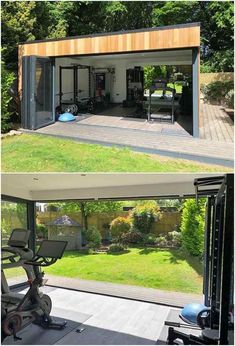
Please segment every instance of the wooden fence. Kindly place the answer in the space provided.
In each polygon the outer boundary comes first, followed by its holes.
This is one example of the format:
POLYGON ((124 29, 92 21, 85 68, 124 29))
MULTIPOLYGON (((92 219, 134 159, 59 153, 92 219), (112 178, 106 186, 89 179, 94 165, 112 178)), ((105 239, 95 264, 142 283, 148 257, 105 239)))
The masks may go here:
POLYGON ((206 84, 206 85, 212 82, 219 81, 227 81, 234 80, 234 73, 232 72, 221 72, 217 73, 201 73, 200 76, 200 84, 206 84))

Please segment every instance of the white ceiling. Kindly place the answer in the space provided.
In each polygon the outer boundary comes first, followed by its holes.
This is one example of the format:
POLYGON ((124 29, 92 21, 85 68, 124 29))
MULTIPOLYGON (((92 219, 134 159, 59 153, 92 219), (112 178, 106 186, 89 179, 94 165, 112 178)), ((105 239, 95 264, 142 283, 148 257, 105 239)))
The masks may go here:
POLYGON ((92 65, 92 61, 97 62, 105 62, 107 66, 111 66, 113 61, 120 61, 136 66, 159 65, 192 65, 192 52, 191 48, 186 50, 174 50, 168 51, 146 52, 135 53, 123 54, 108 54, 100 56, 101 55, 96 55, 84 57, 69 57, 79 63, 79 61, 83 62, 84 59, 89 61, 92 65))
POLYGON ((180 196, 194 194, 194 187, 193 185, 194 179, 204 176, 214 176, 220 174, 127 174, 70 174, 72 173, 65 174, 47 173, 37 174, 34 173, 30 174, 2 174, 2 194, 25 199, 39 201, 73 199, 88 199, 111 198, 151 197, 179 195, 180 196))

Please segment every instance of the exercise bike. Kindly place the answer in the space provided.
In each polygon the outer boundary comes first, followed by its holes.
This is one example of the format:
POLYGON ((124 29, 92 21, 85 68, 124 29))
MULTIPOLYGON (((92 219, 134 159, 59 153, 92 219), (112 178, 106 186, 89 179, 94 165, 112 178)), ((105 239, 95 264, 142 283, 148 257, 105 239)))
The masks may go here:
POLYGON ((66 241, 43 240, 35 256, 32 251, 26 247, 29 239, 30 231, 22 229, 14 229, 8 242, 8 246, 2 248, 2 304, 1 308, 2 320, 2 341, 8 336, 13 335, 15 341, 22 339, 16 335, 21 330, 32 323, 37 324, 44 328, 48 328, 63 329, 66 325, 66 321, 59 322, 52 319, 50 315, 52 304, 50 297, 40 291, 40 287, 44 286, 46 282, 44 278, 44 272, 40 271, 40 267, 46 267, 51 265, 61 258, 67 245, 66 241), (3 270, 4 269, 22 266, 25 270, 28 278, 29 288, 25 295, 18 293, 10 292, 3 270), (4 256, 5 253, 10 253, 6 256, 4 256))

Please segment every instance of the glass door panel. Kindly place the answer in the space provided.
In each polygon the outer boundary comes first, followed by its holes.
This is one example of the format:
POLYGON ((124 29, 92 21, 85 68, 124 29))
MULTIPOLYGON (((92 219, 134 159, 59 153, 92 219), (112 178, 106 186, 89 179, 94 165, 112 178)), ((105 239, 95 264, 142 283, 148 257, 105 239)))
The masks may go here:
POLYGON ((35 124, 37 128, 49 123, 53 122, 53 111, 52 107, 53 101, 52 87, 51 64, 50 60, 43 58, 36 58, 35 73, 35 104, 36 120, 35 124))
POLYGON ((22 117, 22 127, 35 130, 39 128, 53 123, 55 118, 54 105, 54 63, 50 58, 33 56, 23 56, 22 73, 22 107, 21 111, 22 117))
MULTIPOLYGON (((22 228, 27 229, 27 205, 24 203, 15 203, 7 201, 1 201, 1 247, 7 247, 7 243, 11 233, 14 228, 22 228)), ((27 279, 26 273, 22 267, 16 267, 14 268, 5 269, 4 272, 6 278, 9 286, 25 282, 27 279)), ((5 253, 5 257, 6 256, 11 254, 5 253)))

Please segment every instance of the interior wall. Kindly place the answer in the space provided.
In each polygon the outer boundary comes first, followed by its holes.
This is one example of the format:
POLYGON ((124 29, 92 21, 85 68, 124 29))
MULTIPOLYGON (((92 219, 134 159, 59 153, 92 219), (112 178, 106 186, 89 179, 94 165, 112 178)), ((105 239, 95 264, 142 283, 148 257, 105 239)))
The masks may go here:
MULTIPOLYGON (((72 64, 77 63, 91 66, 94 68, 108 68, 106 67, 114 68, 115 72, 110 77, 106 76, 106 88, 109 89, 111 102, 116 103, 121 103, 126 97, 126 70, 128 65, 126 61, 109 61, 95 60, 84 58, 74 59, 76 58, 57 58, 55 65, 55 93, 56 97, 55 101, 56 107, 59 103, 59 66, 70 66, 72 64)), ((88 70, 79 70, 79 89, 84 90, 80 95, 82 97, 86 97, 89 95, 88 70)), ((73 91, 73 87, 72 76, 73 71, 67 70, 63 70, 63 92, 65 93, 73 91)), ((68 99, 73 96, 71 94, 64 98, 68 99)))
MULTIPOLYGON (((79 59, 79 61, 77 61, 72 58, 66 58, 57 58, 55 62, 55 106, 59 105, 59 67, 62 66, 72 66, 72 64, 77 63, 86 65, 90 65, 89 59, 79 59)), ((89 95, 88 69, 81 69, 78 73, 79 86, 77 87, 82 90, 83 90, 81 94, 79 95, 82 97, 88 97, 89 95)), ((64 93, 73 92, 73 70, 62 70, 63 85, 63 89, 62 92, 64 93)), ((63 99, 69 100, 69 99, 73 97, 73 93, 64 95, 63 99)))
POLYGON ((122 61, 118 62, 117 61, 114 63, 115 73, 115 74, 113 78, 113 86, 112 99, 114 103, 122 103, 123 100, 126 99, 126 63, 122 61))
MULTIPOLYGON (((75 63, 92 66, 94 68, 114 68, 115 73, 110 75, 106 74, 106 93, 110 91, 110 101, 113 103, 122 103, 126 98, 126 70, 129 68, 133 68, 136 66, 159 66, 164 64, 167 65, 191 65, 192 60, 191 51, 190 49, 182 54, 182 52, 177 51, 173 54, 172 52, 162 52, 150 57, 137 55, 133 54, 133 59, 130 54, 125 57, 123 55, 119 58, 117 55, 111 56, 104 56, 76 57, 56 58, 56 66, 55 70, 56 78, 55 84, 56 88, 56 97, 55 104, 58 105, 59 99, 58 92, 59 94, 59 66, 69 66, 75 63)), ((88 70, 79 70, 79 89, 84 90, 80 95, 85 98, 89 95, 88 82, 88 70)), ((63 71, 63 92, 70 92, 74 89, 71 81, 72 71, 63 71)), ((94 85, 95 81, 93 79, 92 84, 94 85)), ((69 97, 73 97, 71 93, 69 97)))

